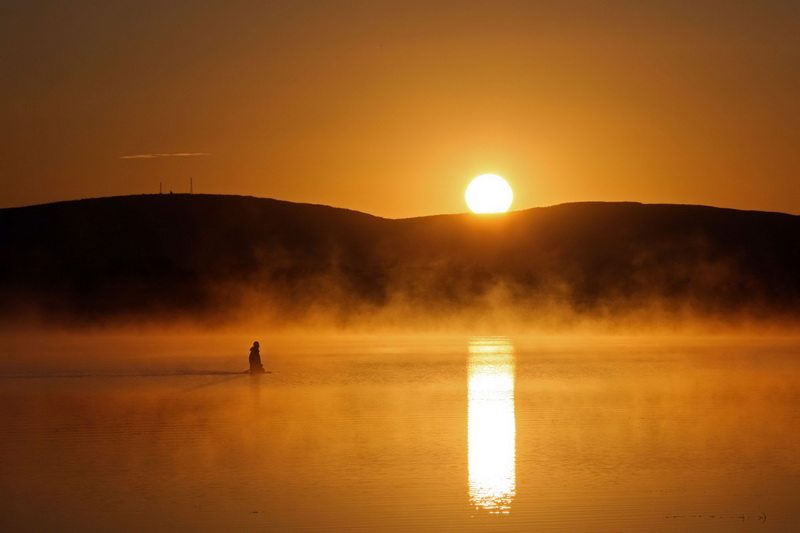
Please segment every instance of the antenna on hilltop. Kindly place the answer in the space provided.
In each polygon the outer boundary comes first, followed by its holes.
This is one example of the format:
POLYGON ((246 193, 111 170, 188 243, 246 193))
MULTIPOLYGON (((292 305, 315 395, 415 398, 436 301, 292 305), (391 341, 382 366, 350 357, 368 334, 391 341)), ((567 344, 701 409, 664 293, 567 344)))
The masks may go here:
POLYGON ((193 179, 194 178, 190 177, 190 194, 193 194, 193 179))

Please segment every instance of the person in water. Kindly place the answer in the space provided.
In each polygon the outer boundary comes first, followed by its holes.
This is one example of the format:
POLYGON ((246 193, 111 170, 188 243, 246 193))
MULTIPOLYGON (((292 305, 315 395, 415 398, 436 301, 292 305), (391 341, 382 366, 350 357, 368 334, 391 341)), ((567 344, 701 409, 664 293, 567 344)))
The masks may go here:
POLYGON ((264 373, 265 371, 261 359, 259 347, 259 342, 255 341, 251 349, 250 348, 249 363, 250 367, 249 371, 251 374, 258 373, 264 373))

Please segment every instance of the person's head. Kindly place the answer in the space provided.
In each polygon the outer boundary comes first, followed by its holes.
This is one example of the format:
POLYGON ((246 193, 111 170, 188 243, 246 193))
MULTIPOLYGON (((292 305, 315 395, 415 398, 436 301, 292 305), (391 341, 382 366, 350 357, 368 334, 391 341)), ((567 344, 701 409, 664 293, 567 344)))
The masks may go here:
POLYGON ((253 343, 253 347, 258 348, 260 347, 258 346, 260 346, 258 341, 256 341, 253 343))

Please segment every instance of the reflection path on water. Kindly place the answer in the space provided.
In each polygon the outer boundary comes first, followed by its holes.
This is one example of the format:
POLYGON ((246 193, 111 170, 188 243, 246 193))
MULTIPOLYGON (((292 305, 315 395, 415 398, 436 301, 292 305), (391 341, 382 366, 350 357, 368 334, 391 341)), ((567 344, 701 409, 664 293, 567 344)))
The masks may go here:
POLYGON ((470 501, 476 508, 499 514, 509 513, 516 489, 516 432, 514 394, 514 349, 507 337, 472 337, 469 344, 468 375, 468 472, 470 501))

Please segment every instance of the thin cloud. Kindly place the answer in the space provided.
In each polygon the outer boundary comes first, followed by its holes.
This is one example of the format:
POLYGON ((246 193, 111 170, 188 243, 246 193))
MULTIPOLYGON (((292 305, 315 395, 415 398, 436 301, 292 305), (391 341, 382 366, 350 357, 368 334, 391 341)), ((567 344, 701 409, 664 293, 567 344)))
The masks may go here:
POLYGON ((188 157, 203 156, 207 156, 212 155, 209 153, 195 152, 197 153, 162 153, 148 154, 126 155, 120 156, 120 159, 147 159, 167 157, 188 157))

